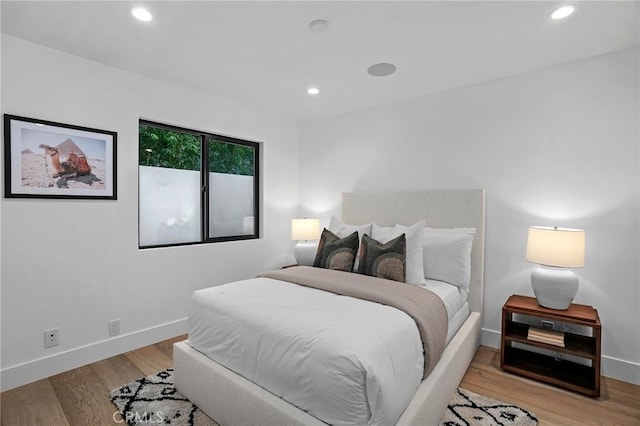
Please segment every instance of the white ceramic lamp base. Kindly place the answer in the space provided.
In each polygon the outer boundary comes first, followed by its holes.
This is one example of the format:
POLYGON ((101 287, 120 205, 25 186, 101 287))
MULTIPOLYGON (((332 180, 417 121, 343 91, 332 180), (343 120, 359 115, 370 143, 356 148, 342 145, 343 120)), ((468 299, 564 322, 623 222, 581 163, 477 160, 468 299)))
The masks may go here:
POLYGON ((532 272, 531 279, 531 284, 539 305, 547 308, 559 310, 565 310, 569 308, 577 293, 579 285, 579 281, 577 276, 573 271, 564 269, 538 267, 532 272))
POLYGON ((299 241, 295 246, 294 250, 294 254, 297 264, 301 266, 313 266, 316 254, 317 248, 317 241, 299 241))

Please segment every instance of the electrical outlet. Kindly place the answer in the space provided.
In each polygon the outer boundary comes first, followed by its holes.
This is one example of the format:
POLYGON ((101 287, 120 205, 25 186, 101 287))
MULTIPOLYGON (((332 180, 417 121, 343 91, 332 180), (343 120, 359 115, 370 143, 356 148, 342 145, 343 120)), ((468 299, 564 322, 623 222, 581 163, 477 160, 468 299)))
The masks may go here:
POLYGON ((45 330, 44 335, 44 347, 47 348, 51 347, 56 346, 59 344, 58 328, 53 328, 55 329, 45 330))
POLYGON ((115 336, 120 334, 120 321, 119 319, 115 319, 110 321, 109 322, 109 336, 115 336))

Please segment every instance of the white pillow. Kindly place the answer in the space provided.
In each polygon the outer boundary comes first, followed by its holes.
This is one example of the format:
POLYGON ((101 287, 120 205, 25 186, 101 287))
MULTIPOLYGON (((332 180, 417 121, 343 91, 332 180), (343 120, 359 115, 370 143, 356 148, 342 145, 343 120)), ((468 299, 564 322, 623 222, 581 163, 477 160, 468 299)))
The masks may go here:
MULTIPOLYGON (((365 233, 371 236, 372 228, 372 224, 358 225, 351 225, 342 223, 341 221, 334 216, 332 216, 330 220, 329 226, 328 230, 332 232, 336 235, 341 238, 347 237, 355 231, 359 232, 358 233, 359 238, 359 248, 362 242, 362 238, 365 233)), ((356 254, 356 258, 353 271, 357 272, 359 264, 359 255, 360 247, 356 254)))
POLYGON ((463 289, 467 289, 470 281, 471 259, 471 253, 472 243, 476 232, 475 228, 424 228, 423 243, 423 256, 424 274, 426 278, 446 282, 463 289))
POLYGON ((424 221, 420 221, 411 226, 397 225, 393 227, 381 227, 373 224, 371 237, 380 242, 385 243, 405 233, 407 246, 406 250, 406 282, 413 284, 425 284, 423 261, 423 237, 424 221))

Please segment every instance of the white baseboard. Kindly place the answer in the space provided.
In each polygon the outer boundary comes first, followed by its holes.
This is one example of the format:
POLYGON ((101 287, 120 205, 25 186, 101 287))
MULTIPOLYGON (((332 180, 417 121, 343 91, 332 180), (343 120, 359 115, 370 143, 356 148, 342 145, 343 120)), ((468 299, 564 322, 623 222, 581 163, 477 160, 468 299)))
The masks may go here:
MULTIPOLYGON (((604 376, 629 383, 636 385, 640 385, 640 364, 603 355, 601 356, 601 374, 604 376)), ((487 346, 495 348, 500 348, 501 333, 499 331, 484 329, 481 330, 481 345, 487 346)))
POLYGON ((130 333, 69 350, 49 356, 5 368, 0 371, 0 390, 4 391, 82 366, 180 335, 187 333, 187 317, 172 322, 130 333))
POLYGON ((501 332, 482 328, 481 331, 481 345, 499 349, 501 344, 501 332))

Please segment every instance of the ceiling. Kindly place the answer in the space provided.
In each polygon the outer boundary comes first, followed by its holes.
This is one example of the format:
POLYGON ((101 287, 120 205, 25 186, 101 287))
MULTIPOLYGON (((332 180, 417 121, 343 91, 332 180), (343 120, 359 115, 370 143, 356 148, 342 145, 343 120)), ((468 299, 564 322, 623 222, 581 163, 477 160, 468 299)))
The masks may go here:
POLYGON ((563 21, 552 21, 548 15, 561 2, 481 1, 289 1, 283 2, 261 1, 140 1, 1 1, 2 32, 114 67, 222 96, 300 121, 311 120, 543 68, 637 45, 639 41, 639 1, 595 1, 579 2, 575 13, 563 21), (389 62, 397 65, 397 72, 385 78, 367 75, 367 68, 377 62, 389 62), (154 16, 150 23, 139 22, 130 15, 131 7, 144 5, 154 16), (311 32, 307 25, 316 18, 329 21, 328 32, 311 32), (311 85, 321 90, 318 95, 309 95, 306 91, 311 85))

